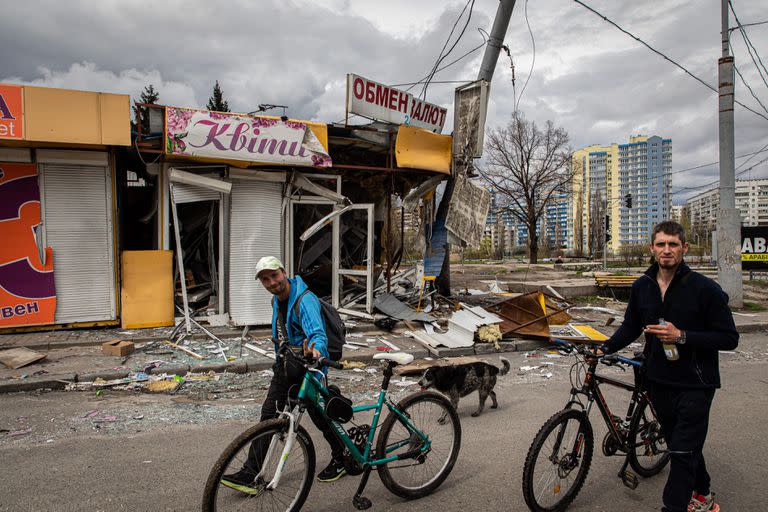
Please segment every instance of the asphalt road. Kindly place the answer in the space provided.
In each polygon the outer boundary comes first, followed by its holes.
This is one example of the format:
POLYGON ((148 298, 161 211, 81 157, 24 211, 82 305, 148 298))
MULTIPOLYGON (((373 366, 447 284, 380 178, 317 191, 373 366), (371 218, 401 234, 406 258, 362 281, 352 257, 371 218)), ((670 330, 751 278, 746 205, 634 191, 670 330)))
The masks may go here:
MULTIPOLYGON (((157 416, 163 410, 181 406, 161 396, 116 396, 112 399, 139 412, 153 400, 154 421, 145 418, 136 429, 111 429, 107 422, 100 429, 79 427, 71 418, 94 407, 92 395, 76 392, 12 394, 0 397, 0 428, 21 421, 46 421, 52 425, 47 435, 0 436, 0 511, 119 511, 192 510, 200 508, 202 487, 213 461, 232 438, 250 424, 248 420, 222 420, 208 414, 209 403, 188 404, 187 414, 198 414, 201 421, 178 421, 172 414, 157 416)), ((500 379, 497 389, 501 408, 487 411, 479 418, 469 417, 476 404, 475 394, 462 400, 459 407, 463 430, 461 453, 453 473, 433 495, 417 501, 405 501, 389 493, 374 474, 365 493, 373 502, 373 510, 439 510, 443 512, 526 510, 521 492, 521 474, 526 452, 539 426, 564 404, 569 387, 566 358, 526 358, 524 353, 506 354, 512 361, 513 373, 500 379), (541 369, 524 371, 519 368, 553 361, 551 379, 540 375, 541 369)), ((765 511, 763 490, 768 472, 765 454, 768 409, 768 337, 763 333, 743 335, 738 352, 720 357, 724 387, 716 394, 705 455, 723 511, 765 511)), ((661 491, 668 472, 642 482, 636 491, 624 487, 616 476, 621 459, 604 457, 598 449, 604 430, 595 411, 592 417, 596 432, 595 455, 586 484, 569 511, 649 511, 661 509, 661 491)), ((334 484, 314 483, 305 509, 316 511, 355 510, 350 503, 359 479, 347 476, 334 484)), ((321 437, 311 429, 318 451, 318 470, 328 459, 328 451, 321 437)), ((625 396, 621 392, 609 394, 609 404, 623 405, 625 396)), ((374 390, 380 375, 368 377, 365 383, 374 390)), ((249 405, 255 418, 256 407, 251 397, 249 405)))

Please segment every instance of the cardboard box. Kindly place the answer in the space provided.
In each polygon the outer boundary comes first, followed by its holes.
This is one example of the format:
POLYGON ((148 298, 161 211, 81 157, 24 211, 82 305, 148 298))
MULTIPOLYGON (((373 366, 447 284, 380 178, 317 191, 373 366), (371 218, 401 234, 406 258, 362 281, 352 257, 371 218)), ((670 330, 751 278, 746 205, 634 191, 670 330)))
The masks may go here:
POLYGON ((129 354, 133 352, 135 348, 133 342, 122 340, 112 340, 102 344, 102 351, 105 355, 118 356, 122 357, 129 354))

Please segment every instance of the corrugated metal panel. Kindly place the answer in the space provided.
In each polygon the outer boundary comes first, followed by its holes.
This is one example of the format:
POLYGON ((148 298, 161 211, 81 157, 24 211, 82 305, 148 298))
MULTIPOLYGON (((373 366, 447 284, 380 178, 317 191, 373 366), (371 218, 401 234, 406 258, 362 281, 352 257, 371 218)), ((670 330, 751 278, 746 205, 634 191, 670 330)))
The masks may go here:
POLYGON ((54 322, 62 323, 112 320, 116 319, 115 274, 113 252, 112 207, 112 194, 109 168, 101 166, 53 165, 41 165, 42 198, 45 245, 53 247, 54 270, 57 304, 54 322))
POLYGON ((210 189, 182 183, 171 183, 173 190, 173 199, 176 204, 180 204, 199 201, 216 201, 220 200, 220 193, 210 189))
POLYGON ((255 278, 254 271, 256 263, 261 257, 271 255, 282 259, 281 240, 281 216, 282 184, 248 180, 234 180, 231 194, 229 258, 229 312, 233 323, 237 325, 264 325, 272 322, 271 295, 255 278))

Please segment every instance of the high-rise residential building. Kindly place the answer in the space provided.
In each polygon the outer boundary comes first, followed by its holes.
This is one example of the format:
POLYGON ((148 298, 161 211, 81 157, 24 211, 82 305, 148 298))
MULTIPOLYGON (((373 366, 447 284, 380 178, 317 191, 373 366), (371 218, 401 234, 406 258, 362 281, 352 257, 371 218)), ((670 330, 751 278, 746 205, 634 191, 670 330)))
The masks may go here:
POLYGON ((567 248, 573 252, 591 255, 602 252, 604 233, 608 231, 610 239, 606 246, 609 253, 616 253, 625 244, 646 244, 653 226, 669 217, 671 204, 671 139, 663 139, 658 136, 632 136, 627 144, 593 145, 578 150, 573 153, 571 162, 573 175, 569 195, 567 227, 568 231, 567 248), (631 205, 627 204, 627 195, 631 195, 631 205))
MULTIPOLYGON (((742 226, 751 226, 768 225, 768 179, 756 179, 754 180, 736 180, 735 194, 736 208, 740 211, 742 226)), ((686 205, 690 211, 691 228, 695 231, 710 231, 715 229, 719 204, 719 188, 712 188, 687 199, 686 205)))
POLYGON ((670 209, 670 220, 680 223, 682 223, 683 219, 685 215, 685 205, 672 205, 670 209))

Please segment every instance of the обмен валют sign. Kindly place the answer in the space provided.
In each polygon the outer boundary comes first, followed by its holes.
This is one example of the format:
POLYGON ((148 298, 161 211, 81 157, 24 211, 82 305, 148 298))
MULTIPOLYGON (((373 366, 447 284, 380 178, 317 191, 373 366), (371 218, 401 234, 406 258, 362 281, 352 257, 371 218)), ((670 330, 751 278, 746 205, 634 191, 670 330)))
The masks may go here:
POLYGON ((447 109, 416 98, 410 93, 352 74, 347 74, 347 115, 355 114, 372 119, 397 124, 408 125, 426 129, 436 133, 441 133, 447 114, 447 109))

